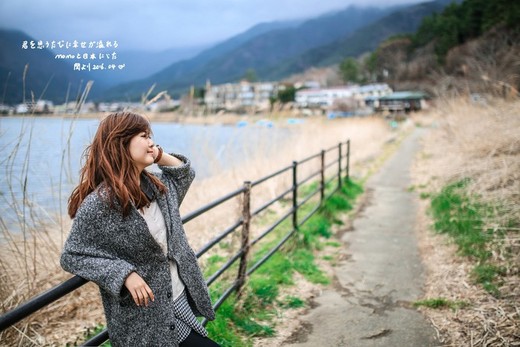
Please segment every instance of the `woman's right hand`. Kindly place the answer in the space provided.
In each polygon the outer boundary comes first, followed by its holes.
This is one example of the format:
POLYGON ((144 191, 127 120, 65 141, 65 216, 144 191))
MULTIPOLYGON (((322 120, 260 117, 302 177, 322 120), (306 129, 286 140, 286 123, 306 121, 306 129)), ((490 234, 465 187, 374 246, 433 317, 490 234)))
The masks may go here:
POLYGON ((149 300, 154 301, 154 295, 152 291, 145 281, 144 281, 140 275, 133 271, 126 279, 124 284, 132 296, 133 299, 137 306, 148 306, 149 300))

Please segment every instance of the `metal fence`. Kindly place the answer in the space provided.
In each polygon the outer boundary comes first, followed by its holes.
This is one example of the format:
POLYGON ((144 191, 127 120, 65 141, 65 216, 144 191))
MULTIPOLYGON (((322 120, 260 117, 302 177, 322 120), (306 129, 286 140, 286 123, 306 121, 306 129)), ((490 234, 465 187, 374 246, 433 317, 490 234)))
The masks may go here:
MULTIPOLYGON (((239 292, 248 277, 263 264, 289 240, 310 217, 315 214, 326 200, 342 187, 343 178, 349 179, 350 163, 350 139, 299 161, 295 161, 290 165, 255 181, 245 181, 242 187, 194 211, 182 218, 183 224, 187 223, 220 205, 236 197, 242 196, 242 214, 239 219, 202 247, 196 254, 199 258, 239 229, 241 234, 241 245, 239 250, 233 255, 218 269, 205 280, 210 287, 224 273, 231 271, 231 267, 238 264, 236 277, 229 286, 215 301, 214 307, 216 311, 232 293, 239 292), (265 203, 255 210, 251 209, 251 200, 252 188, 283 174, 292 172, 292 186, 273 199, 265 203), (253 239, 250 232, 251 220, 274 204, 286 198, 291 193, 291 206, 282 216, 253 239), (265 237, 270 234, 283 222, 291 217, 291 230, 281 237, 271 249, 261 258, 254 263, 250 262, 249 254, 252 248, 265 237), (306 165, 320 157, 320 168, 301 180, 298 180, 298 170, 306 165), (308 214, 300 218, 298 213, 303 205, 308 202, 319 193, 319 200, 308 214), (312 182, 319 182, 316 188, 303 198, 298 195, 298 187, 312 182), (337 179, 337 185, 327 196, 325 187, 337 179), (337 165, 337 171, 327 179, 326 173, 334 168, 337 165), (328 161, 329 156, 334 159, 328 161)), ((59 299, 89 282, 77 275, 68 280, 18 306, 18 307, 0 316, 0 331, 4 330, 49 304, 59 299)), ((84 343, 84 346, 100 345, 110 338, 106 329, 84 343)))

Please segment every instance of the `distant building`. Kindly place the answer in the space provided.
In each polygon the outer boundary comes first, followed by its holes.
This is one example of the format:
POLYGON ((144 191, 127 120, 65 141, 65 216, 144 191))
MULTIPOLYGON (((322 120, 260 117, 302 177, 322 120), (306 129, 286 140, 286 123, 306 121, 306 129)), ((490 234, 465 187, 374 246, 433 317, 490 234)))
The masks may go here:
POLYGON ((54 113, 54 105, 52 101, 46 100, 39 100, 36 102, 27 102, 16 105, 15 109, 15 113, 20 114, 45 114, 54 113))
POLYGON ((149 105, 148 105, 147 109, 151 111, 152 112, 164 112, 173 110, 180 106, 180 100, 176 100, 167 98, 169 99, 165 99, 157 101, 149 105))
POLYGON ((355 96, 360 100, 364 100, 363 101, 365 105, 371 107, 370 100, 377 99, 383 97, 392 93, 393 91, 388 84, 380 83, 382 84, 371 84, 359 86, 355 96))
POLYGON ((115 112, 122 111, 124 108, 120 103, 116 102, 108 103, 110 102, 103 102, 98 104, 98 108, 97 106, 99 112, 115 112))
POLYGON ((45 114, 54 113, 54 105, 52 101, 46 100, 38 100, 34 106, 33 105, 33 109, 34 113, 39 114, 45 114))
POLYGON ((319 89, 321 86, 319 82, 318 81, 314 81, 310 80, 312 81, 298 82, 297 81, 294 85, 295 88, 298 89, 304 88, 311 89, 319 89))
POLYGON ((336 100, 341 99, 345 99, 349 98, 353 96, 353 92, 352 87, 336 87, 332 88, 304 89, 296 92, 295 101, 297 106, 301 108, 314 108, 318 107, 323 108, 328 108, 332 106, 336 100))
POLYGON ((379 98, 379 104, 376 110, 378 111, 401 112, 407 112, 420 110, 428 107, 427 101, 428 95, 422 92, 414 91, 399 91, 379 98))
POLYGON ((325 88, 303 89, 296 92, 295 100, 298 107, 303 108, 315 108, 317 107, 330 110, 335 108, 337 104, 346 103, 355 108, 364 108, 368 106, 366 100, 372 98, 377 98, 392 93, 392 89, 386 84, 370 84, 360 86, 358 85, 333 87, 331 88, 325 88))
POLYGON ((268 110, 270 106, 270 99, 275 96, 280 86, 274 83, 266 82, 253 83, 245 81, 234 84, 230 83, 219 85, 211 85, 208 80, 205 91, 204 102, 209 110, 213 112, 221 110, 241 110, 245 109, 268 110))
POLYGON ((0 114, 7 115, 7 114, 11 114, 13 113, 15 109, 12 107, 4 104, 0 104, 0 114))
POLYGON ((24 103, 16 105, 15 109, 15 113, 18 114, 25 114, 29 113, 30 110, 28 105, 24 103))

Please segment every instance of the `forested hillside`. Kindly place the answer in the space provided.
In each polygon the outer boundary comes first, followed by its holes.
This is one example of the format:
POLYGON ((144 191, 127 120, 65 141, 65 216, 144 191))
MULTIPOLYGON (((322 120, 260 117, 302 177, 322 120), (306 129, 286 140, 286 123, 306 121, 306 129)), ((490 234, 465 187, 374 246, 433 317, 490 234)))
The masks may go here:
MULTIPOLYGON (((208 79, 215 84, 238 81, 250 70, 254 70, 259 80, 266 80, 265 71, 276 69, 281 63, 287 59, 295 57, 309 50, 332 42, 352 33, 361 28, 379 19, 396 8, 363 8, 351 6, 343 10, 309 19, 294 26, 274 28, 249 36, 239 35, 240 40, 234 37, 207 50, 192 59, 175 63, 148 78, 120 85, 107 92, 106 96, 113 99, 117 99, 122 97, 133 98, 140 95, 155 83, 158 90, 167 90, 170 95, 178 95, 186 92, 191 85, 203 86, 208 79)), ((303 71, 304 67, 300 67, 299 71, 303 71)))
POLYGON ((431 42, 434 42, 434 50, 438 58, 442 61, 450 49, 454 47, 484 34, 498 25, 509 29, 518 28, 520 25, 520 2, 508 0, 495 0, 491 1, 481 0, 467 0, 459 4, 453 3, 447 7, 441 14, 429 16, 424 19, 419 29, 413 37, 413 48, 424 46, 431 42))
POLYGON ((442 12, 425 17, 415 34, 393 36, 385 41, 373 52, 360 61, 345 60, 343 66, 350 67, 355 66, 356 74, 352 78, 361 81, 384 81, 392 85, 397 89, 407 89, 412 88, 425 90, 433 94, 492 91, 501 94, 517 93, 520 88, 520 1, 498 0, 494 1, 474 0, 466 0, 460 3, 453 3, 445 8, 442 12))
POLYGON ((389 37, 398 34, 411 34, 415 32, 421 23, 424 17, 433 13, 442 11, 443 8, 453 0, 438 0, 413 5, 398 9, 378 20, 368 24, 352 33, 344 36, 335 41, 310 50, 304 53, 281 62, 275 66, 269 66, 269 69, 261 70, 261 75, 273 79, 277 79, 306 69, 312 67, 319 67, 328 66, 339 63, 346 57, 355 57, 361 54, 374 50, 383 41, 389 37))

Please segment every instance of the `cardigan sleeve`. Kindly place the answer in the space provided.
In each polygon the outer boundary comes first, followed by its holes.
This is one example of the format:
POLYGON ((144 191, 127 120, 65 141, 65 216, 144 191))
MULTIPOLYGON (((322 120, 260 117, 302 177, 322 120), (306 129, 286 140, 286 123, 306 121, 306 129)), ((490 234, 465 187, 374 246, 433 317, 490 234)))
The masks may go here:
POLYGON ((61 256, 60 263, 63 269, 66 271, 79 276, 87 280, 95 282, 98 286, 116 297, 120 296, 126 279, 131 272, 136 271, 135 267, 126 261, 117 257, 111 250, 111 246, 112 242, 108 242, 107 236, 102 234, 104 229, 101 224, 99 219, 98 210, 87 205, 80 207, 72 225, 71 231, 65 243, 61 256))
POLYGON ((191 166, 191 163, 189 159, 183 155, 171 153, 171 155, 176 157, 181 160, 183 164, 176 166, 165 166, 159 165, 159 167, 162 171, 161 180, 167 185, 168 189, 174 189, 177 193, 179 205, 180 205, 184 198, 189 188, 195 177, 195 172, 191 166))

